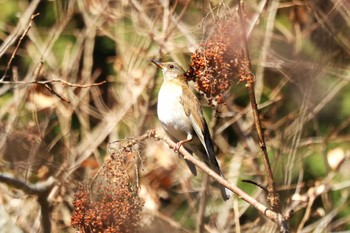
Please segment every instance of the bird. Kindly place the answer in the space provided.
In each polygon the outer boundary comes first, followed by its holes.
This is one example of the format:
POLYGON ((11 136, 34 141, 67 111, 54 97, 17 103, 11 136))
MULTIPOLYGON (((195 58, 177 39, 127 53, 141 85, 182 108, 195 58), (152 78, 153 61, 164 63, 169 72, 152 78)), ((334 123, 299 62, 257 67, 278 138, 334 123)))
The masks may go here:
MULTIPOLYGON (((196 96, 189 87, 184 74, 185 72, 183 68, 174 62, 161 62, 153 59, 152 62, 162 70, 164 79, 159 91, 157 107, 157 114, 162 126, 166 133, 177 145, 174 150, 179 149, 181 145, 191 154, 194 154, 220 176, 224 177, 216 158, 213 142, 206 122, 203 113, 200 103, 196 96)), ((225 201, 229 199, 231 195, 231 191, 219 183, 222 197, 225 201)), ((194 176, 197 175, 196 167, 193 163, 185 159, 187 165, 194 176)))

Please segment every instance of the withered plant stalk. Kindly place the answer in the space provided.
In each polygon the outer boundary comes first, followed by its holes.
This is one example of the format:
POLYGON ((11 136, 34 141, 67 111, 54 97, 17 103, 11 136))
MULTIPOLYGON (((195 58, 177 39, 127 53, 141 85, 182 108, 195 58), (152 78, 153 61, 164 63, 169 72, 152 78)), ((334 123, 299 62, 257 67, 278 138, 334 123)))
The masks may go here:
MULTIPOLYGON (((281 212, 280 205, 280 201, 277 193, 275 188, 273 175, 269 159, 264 136, 261 125, 261 121, 259 115, 254 89, 255 78, 253 73, 249 71, 249 77, 246 78, 246 86, 248 90, 250 102, 252 108, 255 125, 257 132, 259 144, 261 151, 262 158, 266 173, 267 173, 268 187, 268 194, 267 198, 270 204, 272 209, 278 212, 281 212)), ((239 1, 238 6, 238 11, 239 19, 241 26, 242 34, 241 34, 244 45, 244 53, 248 63, 249 70, 251 70, 251 63, 248 46, 246 34, 245 19, 244 20, 243 2, 239 1)))

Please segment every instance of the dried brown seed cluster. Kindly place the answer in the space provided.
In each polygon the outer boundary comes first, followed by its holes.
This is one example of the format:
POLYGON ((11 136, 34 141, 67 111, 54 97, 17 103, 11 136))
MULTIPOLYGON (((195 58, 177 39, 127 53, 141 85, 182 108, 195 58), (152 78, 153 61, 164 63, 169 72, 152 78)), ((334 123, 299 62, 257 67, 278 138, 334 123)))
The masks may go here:
POLYGON ((244 57, 242 50, 242 46, 243 42, 241 38, 241 32, 239 24, 235 18, 231 18, 227 20, 221 20, 215 25, 217 25, 211 37, 206 42, 202 43, 200 48, 191 56, 191 63, 189 69, 185 74, 188 80, 196 81, 197 90, 207 98, 209 102, 213 107, 223 102, 222 97, 223 93, 229 89, 234 78, 240 81, 245 80, 247 75, 249 72, 249 66, 246 66, 247 61, 244 57))
POLYGON ((113 155, 113 159, 109 159, 106 163, 98 179, 93 184, 92 188, 90 189, 81 185, 75 195, 75 199, 73 203, 74 207, 74 213, 71 219, 72 226, 79 229, 82 233, 91 232, 137 232, 139 222, 140 222, 143 203, 137 193, 137 188, 128 174, 125 156, 126 153, 122 153, 113 155))

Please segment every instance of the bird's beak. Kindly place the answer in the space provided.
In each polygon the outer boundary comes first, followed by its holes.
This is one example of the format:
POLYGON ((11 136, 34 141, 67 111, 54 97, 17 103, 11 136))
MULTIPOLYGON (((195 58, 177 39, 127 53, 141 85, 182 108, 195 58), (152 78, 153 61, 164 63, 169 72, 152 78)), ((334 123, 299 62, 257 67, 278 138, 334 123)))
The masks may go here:
POLYGON ((151 60, 152 62, 153 63, 159 67, 159 68, 163 69, 164 65, 163 67, 162 63, 156 60, 153 59, 151 60))

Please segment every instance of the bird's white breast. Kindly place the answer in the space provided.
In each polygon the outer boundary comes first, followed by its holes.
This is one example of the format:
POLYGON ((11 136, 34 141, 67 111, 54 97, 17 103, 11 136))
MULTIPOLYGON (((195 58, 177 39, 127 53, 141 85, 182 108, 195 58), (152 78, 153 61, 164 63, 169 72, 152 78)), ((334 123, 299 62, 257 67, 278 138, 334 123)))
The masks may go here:
POLYGON ((186 139, 188 134, 192 134, 193 130, 189 119, 186 115, 183 107, 180 100, 182 93, 182 86, 177 84, 170 81, 165 81, 162 86, 158 95, 158 100, 157 111, 158 117, 164 128, 167 132, 171 136, 177 140, 182 140, 186 139))

